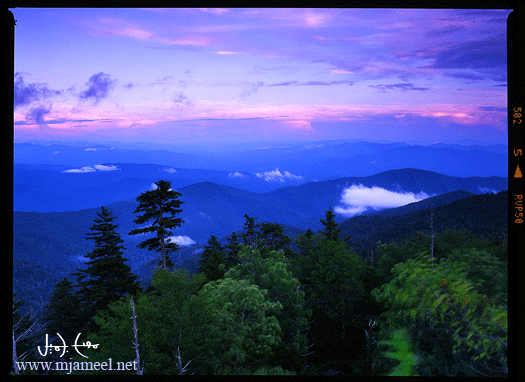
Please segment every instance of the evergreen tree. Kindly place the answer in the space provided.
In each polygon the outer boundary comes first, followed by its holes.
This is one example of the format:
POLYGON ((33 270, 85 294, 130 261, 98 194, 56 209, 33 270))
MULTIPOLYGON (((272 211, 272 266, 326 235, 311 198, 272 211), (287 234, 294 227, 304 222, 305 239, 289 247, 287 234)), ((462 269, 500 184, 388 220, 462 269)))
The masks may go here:
POLYGON ((226 270, 231 268, 239 263, 238 253, 239 253, 241 249, 239 240, 239 236, 236 232, 232 232, 232 233, 227 239, 228 244, 225 245, 226 258, 225 262, 226 266, 226 270))
POLYGON ((173 267, 173 263, 169 257, 169 252, 176 251, 180 247, 169 238, 172 233, 172 229, 179 226, 185 221, 175 216, 183 211, 179 208, 183 202, 177 199, 183 195, 171 189, 171 182, 163 180, 154 183, 156 188, 143 193, 136 198, 140 205, 134 211, 135 214, 142 213, 133 221, 137 224, 142 224, 153 219, 153 223, 149 226, 130 231, 130 235, 155 232, 156 236, 142 242, 137 246, 140 248, 146 248, 160 252, 160 258, 153 262, 165 269, 173 267))
POLYGON ((288 236, 284 235, 284 231, 283 227, 279 224, 275 223, 262 223, 260 226, 260 231, 258 237, 259 241, 261 244, 261 249, 265 250, 262 252, 268 253, 272 251, 277 251, 281 250, 285 251, 285 254, 288 258, 290 255, 290 248, 288 247, 291 242, 291 240, 288 236))
POLYGON ((257 224, 257 217, 251 217, 245 214, 245 221, 243 229, 245 230, 241 235, 243 239, 244 244, 248 245, 252 247, 255 251, 257 248, 258 231, 256 229, 260 227, 260 224, 257 224))
POLYGON ((224 249, 217 239, 213 234, 208 241, 203 252, 201 260, 199 260, 199 272, 204 274, 210 281, 214 281, 223 277, 225 270, 225 256, 224 249))
POLYGON ((59 333, 67 341, 73 341, 78 333, 82 331, 82 328, 79 324, 79 303, 77 295, 74 294, 74 284, 66 278, 65 278, 57 284, 49 301, 45 308, 45 315, 42 320, 46 328, 48 333, 52 334, 59 333))
POLYGON ((122 296, 128 294, 135 294, 141 289, 138 280, 138 276, 133 274, 130 267, 125 263, 126 259, 122 255, 124 246, 120 245, 123 241, 115 229, 119 226, 112 223, 116 217, 105 207, 101 207, 101 211, 97 213, 98 218, 94 218, 94 224, 90 228, 91 232, 86 234, 86 239, 95 241, 95 249, 86 255, 90 260, 86 262, 87 268, 74 273, 77 278, 78 292, 81 303, 80 307, 83 312, 83 323, 88 323, 98 310, 106 308, 109 303, 118 299, 122 296))
POLYGON ((333 241, 322 233, 313 236, 309 234, 300 235, 296 241, 301 253, 297 258, 299 282, 303 285, 306 298, 306 307, 312 310, 312 323, 308 337, 311 343, 316 344, 309 351, 314 352, 309 358, 310 362, 315 362, 319 367, 321 371, 348 374, 360 363, 365 350, 362 324, 356 318, 364 313, 358 310, 356 304, 365 298, 365 289, 362 281, 364 269, 361 259, 354 252, 342 239, 333 241))
MULTIPOLYGON (((98 330, 87 335, 86 339, 93 344, 101 344, 98 350, 86 349, 82 352, 88 357, 90 362, 103 362, 112 357, 114 366, 117 359, 130 360, 137 359, 135 344, 138 337, 141 364, 139 369, 146 374, 167 374, 171 375, 181 373, 179 359, 180 355, 182 366, 187 366, 188 374, 195 373, 194 365, 202 358, 196 350, 195 337, 200 337, 202 333, 202 320, 207 323, 205 307, 201 309, 198 304, 191 304, 192 298, 207 280, 199 273, 192 275, 185 269, 178 269, 173 271, 156 268, 153 274, 151 291, 140 294, 133 299, 133 309, 128 298, 116 301, 94 318, 98 326, 98 330), (134 326, 138 329, 136 338, 134 326)), ((119 373, 136 374, 136 370, 120 371, 119 373)), ((109 372, 101 370, 92 374, 106 374, 109 372)))
POLYGON ((324 225, 325 229, 318 232, 326 237, 329 241, 335 241, 339 240, 339 235, 342 230, 339 228, 337 223, 335 223, 335 214, 333 211, 332 205, 325 213, 325 219, 320 219, 320 222, 324 225))

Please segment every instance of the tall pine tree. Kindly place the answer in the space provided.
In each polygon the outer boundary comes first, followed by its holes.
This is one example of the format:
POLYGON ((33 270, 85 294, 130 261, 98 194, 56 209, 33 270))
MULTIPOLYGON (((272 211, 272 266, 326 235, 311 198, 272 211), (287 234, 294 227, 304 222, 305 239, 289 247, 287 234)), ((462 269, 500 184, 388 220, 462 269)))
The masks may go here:
POLYGON ((338 228, 338 224, 335 221, 335 214, 331 205, 329 209, 325 213, 325 219, 320 219, 320 222, 324 225, 325 229, 318 232, 325 236, 324 237, 331 241, 338 241, 340 232, 341 232, 341 228, 338 228))
POLYGON ((222 278, 225 272, 225 259, 226 257, 223 246, 218 242, 217 238, 212 234, 203 252, 201 261, 199 259, 199 272, 203 273, 210 281, 218 280, 218 279, 222 278))
POLYGON ((56 285, 52 295, 48 303, 45 307, 45 315, 42 321, 44 322, 48 333, 52 334, 59 333, 67 341, 74 341, 76 335, 83 330, 79 325, 79 304, 78 297, 74 292, 74 284, 66 278, 56 285))
POLYGON ((241 233, 243 240, 244 244, 251 246, 253 250, 257 250, 257 248, 259 233, 256 229, 260 228, 260 224, 257 224, 257 217, 251 217, 245 213, 245 222, 243 228, 245 231, 241 233))
POLYGON ((95 249, 86 255, 90 260, 86 262, 87 267, 74 274, 77 278, 78 294, 82 303, 80 307, 83 312, 83 321, 88 322, 96 313, 100 309, 106 308, 108 304, 127 294, 135 294, 141 289, 138 280, 138 276, 132 273, 130 267, 126 264, 126 260, 122 255, 122 250, 126 248, 120 244, 124 242, 115 230, 119 226, 112 223, 116 217, 105 207, 101 207, 101 211, 97 213, 98 218, 94 218, 94 224, 90 228, 91 232, 86 234, 86 239, 95 241, 95 249))
POLYGON ((160 252, 160 258, 153 262, 165 269, 173 267, 173 263, 169 257, 169 252, 176 251, 179 247, 177 243, 171 242, 170 236, 173 228, 178 227, 184 222, 181 218, 176 218, 176 215, 182 212, 181 204, 185 203, 177 198, 183 195, 171 189, 171 182, 163 180, 154 183, 156 188, 143 193, 136 198, 140 205, 134 211, 135 214, 142 213, 133 221, 137 224, 141 224, 153 220, 152 225, 142 228, 133 230, 128 234, 132 235, 155 232, 156 236, 142 242, 137 246, 140 248, 146 248, 160 252))
POLYGON ((236 232, 232 232, 232 233, 227 239, 228 244, 225 245, 226 258, 225 262, 226 266, 226 269, 230 269, 239 263, 238 253, 241 249, 241 245, 239 241, 239 236, 236 232))

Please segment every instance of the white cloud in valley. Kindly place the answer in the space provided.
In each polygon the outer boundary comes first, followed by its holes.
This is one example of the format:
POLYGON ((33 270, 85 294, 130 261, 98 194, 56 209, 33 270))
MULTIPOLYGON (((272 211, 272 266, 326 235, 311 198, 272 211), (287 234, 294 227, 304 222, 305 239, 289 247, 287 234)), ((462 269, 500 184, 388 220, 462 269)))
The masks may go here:
POLYGON ((238 178, 242 179, 246 177, 245 176, 243 173, 236 171, 234 172, 230 172, 228 176, 228 177, 232 179, 234 178, 238 178))
POLYGON ((119 168, 118 167, 113 165, 109 166, 101 165, 96 165, 93 167, 97 170, 102 171, 112 171, 119 170, 119 168))
POLYGON ((255 173, 257 177, 263 179, 268 182, 285 182, 287 179, 292 180, 299 180, 303 179, 303 177, 298 175, 295 175, 287 171, 281 172, 277 167, 275 170, 271 171, 267 171, 259 173, 255 173))
POLYGON ((119 170, 121 169, 116 166, 112 165, 108 166, 104 165, 96 165, 92 166, 86 166, 79 168, 75 169, 71 169, 62 171, 62 172, 67 173, 87 173, 99 171, 105 171, 103 172, 119 170))
POLYGON ((61 172, 68 173, 84 173, 93 172, 97 171, 92 167, 90 166, 86 166, 81 168, 75 169, 65 170, 61 172))
POLYGON ((180 246, 188 246, 196 243, 194 240, 187 236, 182 236, 178 235, 180 236, 172 236, 167 239, 171 239, 170 243, 171 242, 173 242, 179 245, 180 246))
POLYGON ((341 205, 334 208, 335 213, 350 217, 360 214, 369 209, 378 210, 388 208, 394 208, 422 200, 430 196, 422 191, 417 194, 410 192, 398 192, 390 191, 380 187, 374 186, 370 188, 360 184, 344 189, 340 201, 341 205))

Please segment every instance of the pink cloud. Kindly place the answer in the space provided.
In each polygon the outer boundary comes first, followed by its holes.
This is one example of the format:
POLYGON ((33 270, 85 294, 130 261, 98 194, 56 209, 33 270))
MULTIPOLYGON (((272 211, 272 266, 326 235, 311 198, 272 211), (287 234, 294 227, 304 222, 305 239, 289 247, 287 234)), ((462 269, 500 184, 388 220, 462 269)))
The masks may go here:
POLYGON ((200 10, 207 13, 211 13, 215 15, 221 15, 229 12, 229 10, 228 9, 220 8, 200 8, 200 10))
POLYGON ((122 19, 106 18, 98 18, 95 22, 88 25, 92 33, 100 37, 124 37, 168 45, 179 45, 183 46, 187 45, 196 46, 206 46, 210 44, 211 38, 195 35, 187 35, 179 37, 165 37, 138 25, 122 19))

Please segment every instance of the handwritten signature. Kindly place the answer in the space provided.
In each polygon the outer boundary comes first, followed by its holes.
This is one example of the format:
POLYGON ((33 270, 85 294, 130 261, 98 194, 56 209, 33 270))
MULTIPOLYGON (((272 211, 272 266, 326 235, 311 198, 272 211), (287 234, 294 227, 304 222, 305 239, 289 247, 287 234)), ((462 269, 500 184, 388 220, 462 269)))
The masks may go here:
MULTIPOLYGON (((62 347, 62 353, 60 356, 62 358, 67 351, 68 346, 62 336, 58 333, 56 333, 62 342, 62 345, 57 345, 49 344, 49 336, 50 335, 46 334, 46 339, 45 352, 43 353, 38 345, 38 351, 42 357, 46 357, 49 349, 51 354, 53 350, 58 352, 62 347)), ((77 338, 76 336, 75 342, 72 346, 78 354, 85 358, 89 358, 81 353, 78 349, 80 347, 84 347, 97 349, 100 344, 93 344, 89 341, 78 344, 78 340, 81 334, 82 333, 78 333, 77 338)))

